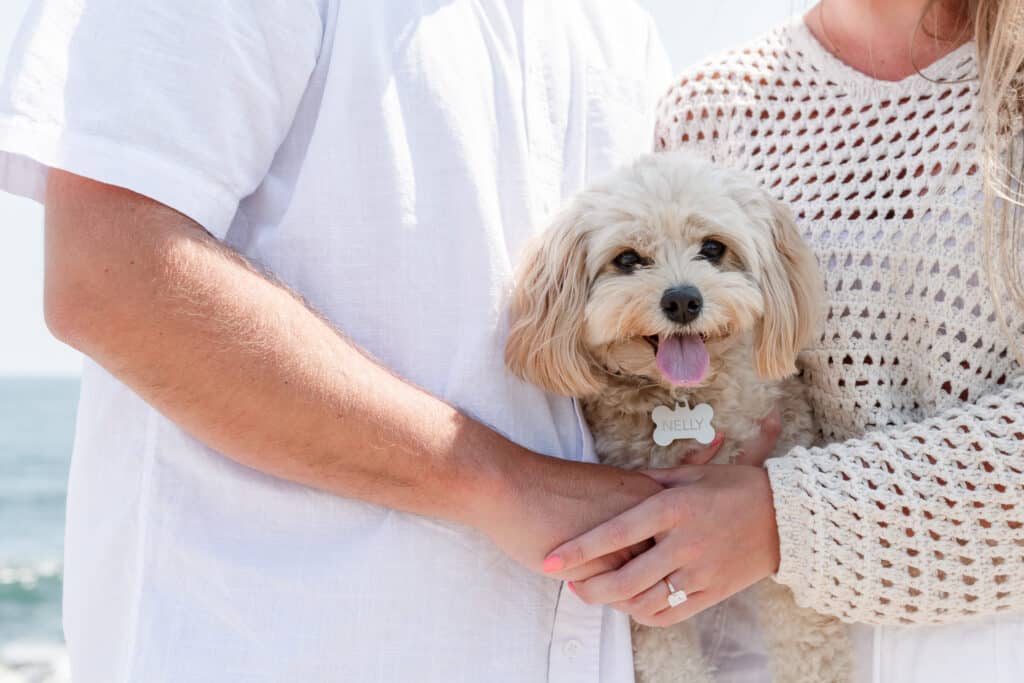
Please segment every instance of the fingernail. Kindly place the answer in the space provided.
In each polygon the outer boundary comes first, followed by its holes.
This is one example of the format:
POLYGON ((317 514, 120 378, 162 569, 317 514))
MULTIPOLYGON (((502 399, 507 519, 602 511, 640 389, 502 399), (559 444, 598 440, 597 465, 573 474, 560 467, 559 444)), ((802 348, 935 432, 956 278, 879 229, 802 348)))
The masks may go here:
POLYGON ((556 555, 551 555, 545 559, 542 566, 544 571, 548 573, 558 571, 564 566, 564 562, 562 558, 556 555))
POLYGON ((573 594, 577 594, 577 592, 572 581, 566 583, 573 594))
POLYGON ((715 437, 711 443, 711 445, 715 446, 719 445, 723 443, 725 439, 725 435, 719 432, 715 437))

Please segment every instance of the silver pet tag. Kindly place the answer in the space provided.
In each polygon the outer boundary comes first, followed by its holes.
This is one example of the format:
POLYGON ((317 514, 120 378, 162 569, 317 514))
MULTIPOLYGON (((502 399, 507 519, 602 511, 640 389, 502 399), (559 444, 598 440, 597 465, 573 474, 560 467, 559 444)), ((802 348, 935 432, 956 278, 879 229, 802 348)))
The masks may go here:
POLYGON ((676 440, 687 439, 692 439, 703 445, 711 443, 715 437, 715 431, 712 426, 713 410, 709 404, 701 403, 691 409, 688 403, 684 402, 683 407, 677 402, 674 409, 663 406, 656 406, 652 412, 652 418, 656 426, 653 436, 655 443, 660 446, 667 446, 676 440))

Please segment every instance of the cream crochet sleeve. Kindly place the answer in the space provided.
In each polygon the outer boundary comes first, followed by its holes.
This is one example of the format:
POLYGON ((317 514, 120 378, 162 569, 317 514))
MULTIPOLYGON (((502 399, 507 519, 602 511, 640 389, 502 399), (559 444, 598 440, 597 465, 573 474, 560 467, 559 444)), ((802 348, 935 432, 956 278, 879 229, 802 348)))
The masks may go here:
POLYGON ((870 623, 942 623, 1008 610, 1024 610, 1024 376, 1016 362, 1007 329, 1022 330, 1011 320, 1006 328, 997 315, 980 250, 981 187, 972 122, 977 83, 973 44, 966 45, 927 70, 928 79, 916 76, 898 83, 878 82, 841 64, 819 44, 798 19, 744 48, 721 56, 687 72, 673 84, 660 105, 656 144, 661 149, 687 148, 756 175, 768 190, 791 206, 823 269, 832 307, 821 339, 801 356, 804 380, 822 433, 818 447, 798 450, 769 462, 783 560, 776 579, 792 588, 799 603, 846 620, 870 623))

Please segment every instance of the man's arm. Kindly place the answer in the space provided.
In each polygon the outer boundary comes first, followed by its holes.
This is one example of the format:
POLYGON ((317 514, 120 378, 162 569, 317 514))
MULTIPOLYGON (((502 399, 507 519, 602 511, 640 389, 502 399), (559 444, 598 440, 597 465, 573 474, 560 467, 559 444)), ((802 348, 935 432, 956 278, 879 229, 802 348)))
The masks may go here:
POLYGON ((227 456, 263 472, 339 495, 463 523, 480 529, 517 560, 536 570, 551 547, 632 506, 661 487, 643 475, 540 456, 516 445, 378 365, 306 307, 295 295, 264 277, 184 215, 137 194, 55 170, 50 175, 46 199, 45 316, 53 334, 95 360, 184 429, 227 456))

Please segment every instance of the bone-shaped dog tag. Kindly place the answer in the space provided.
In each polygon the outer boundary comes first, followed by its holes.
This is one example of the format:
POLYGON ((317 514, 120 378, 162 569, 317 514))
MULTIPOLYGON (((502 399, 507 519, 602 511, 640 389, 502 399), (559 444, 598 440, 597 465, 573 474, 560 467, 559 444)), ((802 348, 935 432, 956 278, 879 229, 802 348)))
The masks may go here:
POLYGON ((660 446, 667 446, 677 439, 693 439, 704 445, 711 443, 715 437, 715 431, 711 424, 714 415, 712 407, 705 403, 700 404, 691 409, 687 402, 682 406, 677 402, 673 410, 665 406, 656 406, 652 412, 652 418, 656 426, 653 436, 655 443, 660 446))

